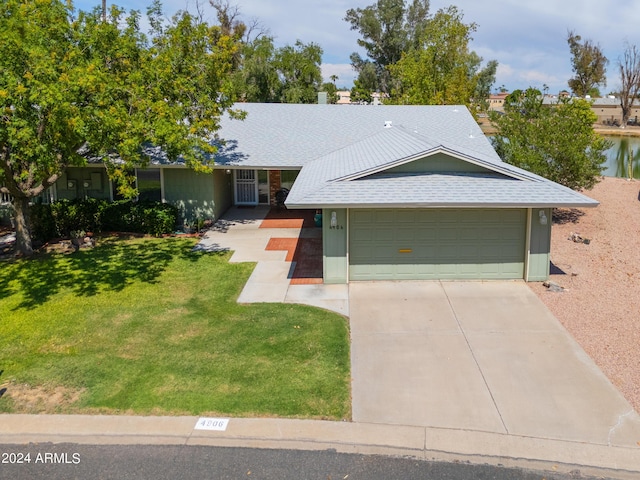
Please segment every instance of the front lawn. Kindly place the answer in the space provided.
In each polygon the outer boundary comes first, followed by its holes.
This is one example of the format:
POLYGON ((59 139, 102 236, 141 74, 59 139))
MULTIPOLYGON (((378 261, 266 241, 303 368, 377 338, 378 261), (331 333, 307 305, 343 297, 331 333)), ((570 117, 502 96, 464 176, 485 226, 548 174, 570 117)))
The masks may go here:
POLYGON ((346 319, 336 314, 311 307, 285 304, 237 305, 236 300, 255 264, 228 264, 229 254, 193 253, 193 239, 102 240, 97 247, 67 255, 53 254, 30 260, 0 262, 0 412, 23 413, 107 413, 266 416, 341 419, 350 417, 349 364, 349 337, 346 319))

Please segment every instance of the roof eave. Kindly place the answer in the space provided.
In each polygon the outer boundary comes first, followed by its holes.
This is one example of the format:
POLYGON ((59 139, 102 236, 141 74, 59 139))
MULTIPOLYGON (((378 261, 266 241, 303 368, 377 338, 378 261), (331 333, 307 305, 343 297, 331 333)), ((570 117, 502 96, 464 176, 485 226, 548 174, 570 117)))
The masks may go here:
POLYGON ((299 202, 293 203, 285 202, 286 207, 292 209, 344 208, 378 208, 382 209, 391 208, 497 208, 503 209, 524 208, 594 208, 598 206, 600 202, 541 202, 529 203, 523 202, 519 203, 507 202, 503 203, 495 202, 490 203, 466 202, 439 202, 435 203, 423 202, 404 203, 400 202, 382 203, 341 203, 343 202, 329 203, 325 202, 319 203, 311 203, 299 202))

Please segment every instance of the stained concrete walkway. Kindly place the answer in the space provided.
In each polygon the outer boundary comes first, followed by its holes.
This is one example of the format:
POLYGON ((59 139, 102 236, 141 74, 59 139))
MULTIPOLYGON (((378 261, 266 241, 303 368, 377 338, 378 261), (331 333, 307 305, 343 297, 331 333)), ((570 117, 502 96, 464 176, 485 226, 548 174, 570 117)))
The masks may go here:
POLYGON ((267 246, 271 238, 296 238, 302 235, 318 235, 321 229, 291 228, 259 228, 261 223, 269 212, 269 206, 258 206, 254 208, 231 208, 201 240, 195 249, 207 251, 234 251, 229 262, 258 262, 238 299, 238 303, 254 303, 258 302, 277 303, 300 303, 327 309, 348 316, 349 312, 348 285, 326 285, 322 284, 302 285, 291 285, 295 262, 285 260, 288 253, 284 250, 267 250, 267 246))
POLYGON ((640 460, 640 417, 524 282, 403 282, 350 283, 350 318, 352 337, 352 389, 354 422, 407 425, 479 431, 501 434, 637 448, 640 460))

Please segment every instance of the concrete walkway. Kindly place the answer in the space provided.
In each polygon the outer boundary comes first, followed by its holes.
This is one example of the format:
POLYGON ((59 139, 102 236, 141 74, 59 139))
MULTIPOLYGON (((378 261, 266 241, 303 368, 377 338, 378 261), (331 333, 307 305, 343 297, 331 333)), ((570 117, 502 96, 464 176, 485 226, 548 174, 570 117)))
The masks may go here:
POLYGON ((270 238, 296 238, 304 234, 316 234, 300 228, 259 228, 262 221, 269 212, 269 207, 259 206, 254 208, 231 208, 202 239, 196 249, 207 251, 234 251, 229 262, 258 262, 238 299, 238 303, 294 303, 305 304, 327 309, 348 316, 349 312, 348 290, 347 285, 291 285, 290 281, 296 262, 286 261, 286 251, 266 250, 270 238))

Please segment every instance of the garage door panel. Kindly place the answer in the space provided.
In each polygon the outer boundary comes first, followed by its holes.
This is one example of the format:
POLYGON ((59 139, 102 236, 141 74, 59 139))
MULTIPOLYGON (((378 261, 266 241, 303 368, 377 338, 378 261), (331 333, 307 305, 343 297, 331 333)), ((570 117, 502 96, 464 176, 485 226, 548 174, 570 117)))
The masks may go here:
POLYGON ((350 278, 354 280, 389 279, 522 278, 524 274, 524 246, 526 209, 512 210, 490 209, 481 210, 463 209, 414 209, 391 209, 387 210, 352 210, 350 218, 350 278))
POLYGON ((371 237, 371 241, 386 242, 392 242, 394 239, 394 232, 389 229, 379 229, 373 231, 371 237))
POLYGON ((407 241, 413 243, 418 235, 415 228, 409 227, 399 227, 394 231, 390 232, 392 239, 395 235, 395 239, 399 242, 407 241))
POLYGON ((443 241, 454 241, 458 239, 458 230, 455 226, 447 225, 437 227, 437 239, 443 241))

